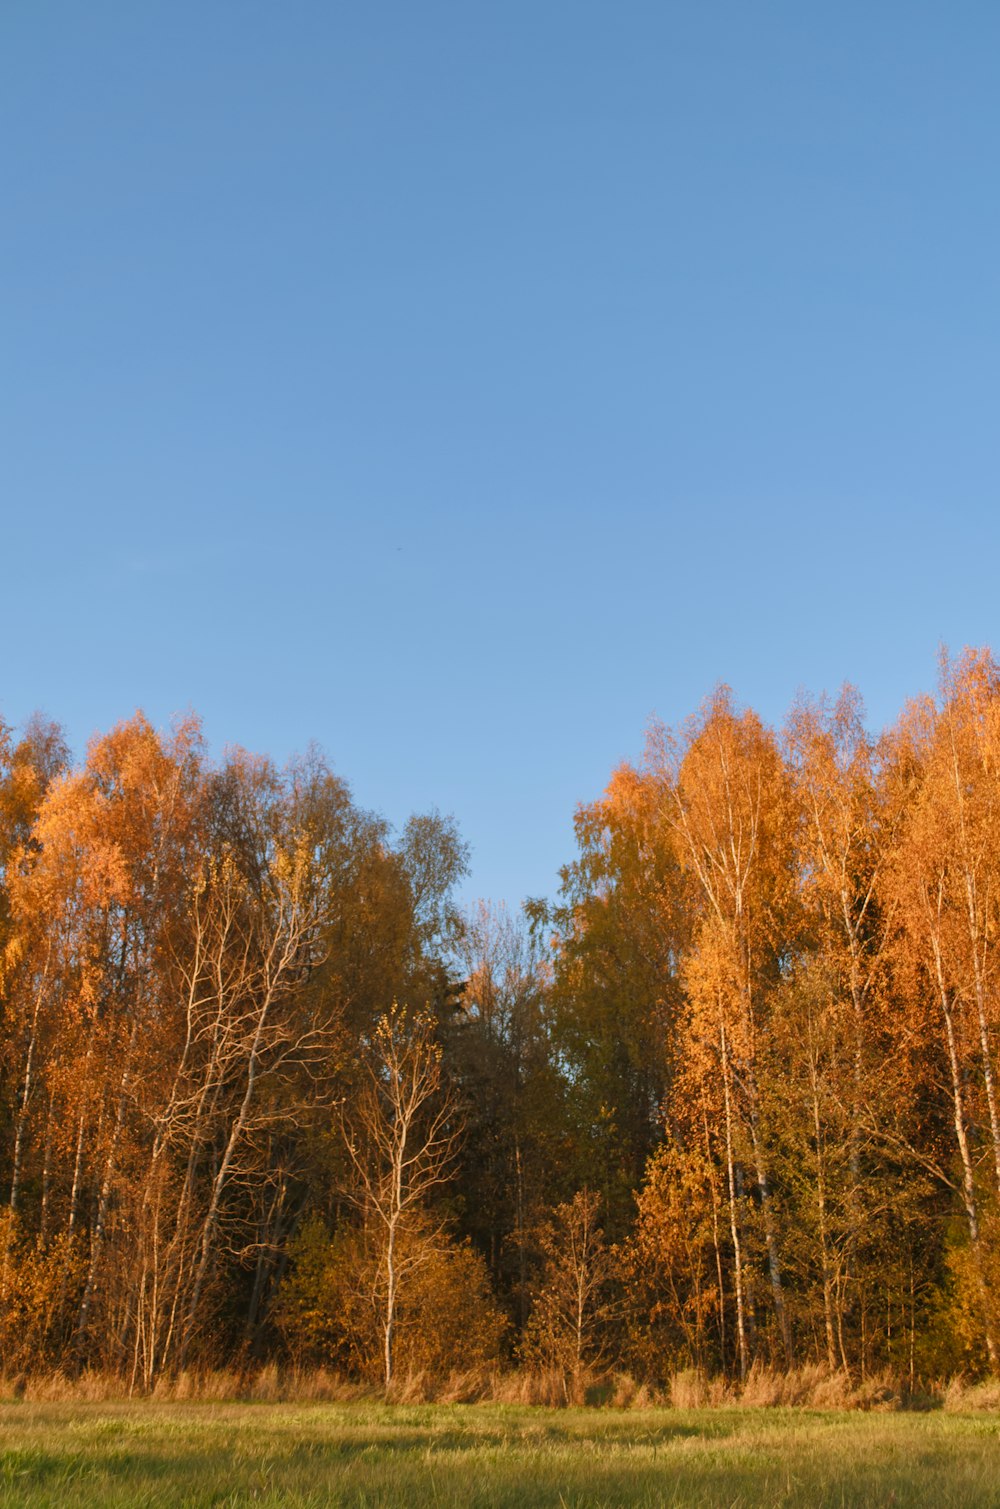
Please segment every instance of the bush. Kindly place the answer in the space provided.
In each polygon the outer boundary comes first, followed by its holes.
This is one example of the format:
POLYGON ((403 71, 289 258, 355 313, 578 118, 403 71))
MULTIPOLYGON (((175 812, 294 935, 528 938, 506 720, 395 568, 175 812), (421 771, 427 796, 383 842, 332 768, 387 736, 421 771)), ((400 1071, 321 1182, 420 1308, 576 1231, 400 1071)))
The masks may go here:
POLYGON ((34 1370, 60 1359, 78 1307, 83 1275, 83 1256, 78 1243, 68 1234, 61 1234, 48 1244, 31 1240, 22 1234, 16 1214, 8 1208, 0 1211, 0 1353, 6 1373, 13 1374, 34 1370))
MULTIPOLYGON (((493 1300, 485 1263, 468 1243, 459 1243, 434 1231, 428 1224, 413 1221, 402 1236, 399 1254, 401 1279, 395 1323, 394 1370, 399 1379, 423 1378, 426 1387, 456 1372, 471 1372, 492 1366, 498 1359, 507 1324, 493 1300)), ((363 1228, 345 1228, 331 1240, 318 1222, 305 1226, 293 1249, 293 1270, 279 1294, 277 1320, 290 1352, 299 1365, 333 1365, 357 1377, 378 1381, 382 1374, 382 1309, 379 1300, 382 1277, 379 1255, 363 1228)))

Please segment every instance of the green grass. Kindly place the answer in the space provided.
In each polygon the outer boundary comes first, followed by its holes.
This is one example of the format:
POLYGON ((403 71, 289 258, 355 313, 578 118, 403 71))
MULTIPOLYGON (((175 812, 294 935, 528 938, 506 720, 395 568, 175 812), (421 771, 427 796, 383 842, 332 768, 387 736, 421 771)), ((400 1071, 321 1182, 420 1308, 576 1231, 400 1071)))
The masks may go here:
POLYGON ((0 1506, 192 1506, 414 1506, 501 1506, 726 1505, 761 1509, 770 1505, 931 1506, 1000 1505, 1000 1417, 993 1415, 869 1414, 776 1410, 556 1410, 499 1405, 421 1406, 178 1403, 22 1404, 0 1405, 0 1506))

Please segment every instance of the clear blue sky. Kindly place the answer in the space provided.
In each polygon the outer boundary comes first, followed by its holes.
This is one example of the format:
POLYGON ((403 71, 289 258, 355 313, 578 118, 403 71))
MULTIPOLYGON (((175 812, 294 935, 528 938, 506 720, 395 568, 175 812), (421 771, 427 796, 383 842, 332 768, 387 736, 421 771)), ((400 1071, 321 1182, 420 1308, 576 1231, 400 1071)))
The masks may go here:
POLYGON ((475 852, 469 895, 553 894, 557 866, 572 855, 572 808, 601 790, 614 763, 640 751, 649 715, 681 721, 720 678, 774 720, 803 685, 819 692, 853 679, 878 726, 934 679, 937 644, 1000 643, 1000 206, 1000 8, 992 3, 617 3, 391 4, 6 0, 0 11, 0 509, 0 712, 18 722, 36 705, 65 722, 74 745, 141 705, 158 724, 194 706, 215 749, 233 741, 283 757, 315 737, 364 803, 396 820, 433 805, 455 813, 475 852))

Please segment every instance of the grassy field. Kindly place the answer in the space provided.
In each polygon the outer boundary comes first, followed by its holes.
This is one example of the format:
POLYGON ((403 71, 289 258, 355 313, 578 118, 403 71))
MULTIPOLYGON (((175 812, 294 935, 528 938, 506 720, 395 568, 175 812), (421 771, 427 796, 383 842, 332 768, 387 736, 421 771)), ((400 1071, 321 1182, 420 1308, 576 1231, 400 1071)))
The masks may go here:
POLYGON ((557 1410, 498 1405, 425 1406, 246 1404, 20 1404, 0 1405, 0 1506, 86 1506, 388 1505, 409 1506, 609 1506, 930 1505, 1000 1505, 1000 1415, 826 1413, 784 1410, 557 1410))

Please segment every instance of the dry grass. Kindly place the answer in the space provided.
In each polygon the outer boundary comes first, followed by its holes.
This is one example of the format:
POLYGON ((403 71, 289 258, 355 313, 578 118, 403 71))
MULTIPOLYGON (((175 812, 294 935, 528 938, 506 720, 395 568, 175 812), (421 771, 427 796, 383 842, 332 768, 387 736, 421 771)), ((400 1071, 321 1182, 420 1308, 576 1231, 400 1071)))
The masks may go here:
MULTIPOLYGON (((1000 1379, 973 1380, 961 1376, 929 1384, 912 1398, 901 1380, 885 1372, 862 1380, 812 1364, 783 1372, 754 1365, 743 1383, 689 1369, 676 1372, 661 1389, 621 1372, 584 1375, 574 1380, 557 1370, 456 1369, 443 1378, 420 1372, 397 1376, 389 1390, 352 1381, 328 1369, 283 1368, 272 1362, 256 1370, 187 1371, 159 1380, 151 1396, 161 1403, 340 1403, 380 1401, 396 1405, 493 1403, 498 1405, 561 1408, 583 1405, 600 1405, 619 1410, 645 1410, 667 1407, 677 1410, 802 1408, 816 1410, 893 1412, 898 1410, 940 1408, 948 1412, 1000 1411, 1000 1379)), ((81 1374, 0 1375, 0 1402, 63 1403, 89 1404, 129 1399, 128 1381, 112 1374, 85 1371, 81 1374)))
MULTIPOLYGON (((305 1403, 316 1402, 342 1403, 374 1397, 376 1392, 324 1369, 280 1369, 273 1363, 251 1373, 232 1370, 186 1371, 158 1380, 151 1397, 160 1403, 289 1402, 305 1403)), ((114 1374, 87 1371, 73 1376, 58 1372, 35 1375, 0 1375, 0 1403, 19 1401, 34 1403, 78 1403, 123 1402, 135 1396, 126 1379, 114 1374)))
POLYGON ((942 1392, 942 1406, 946 1412, 989 1411, 993 1412, 1000 1411, 1000 1379, 994 1378, 971 1382, 960 1375, 948 1381, 942 1392))

